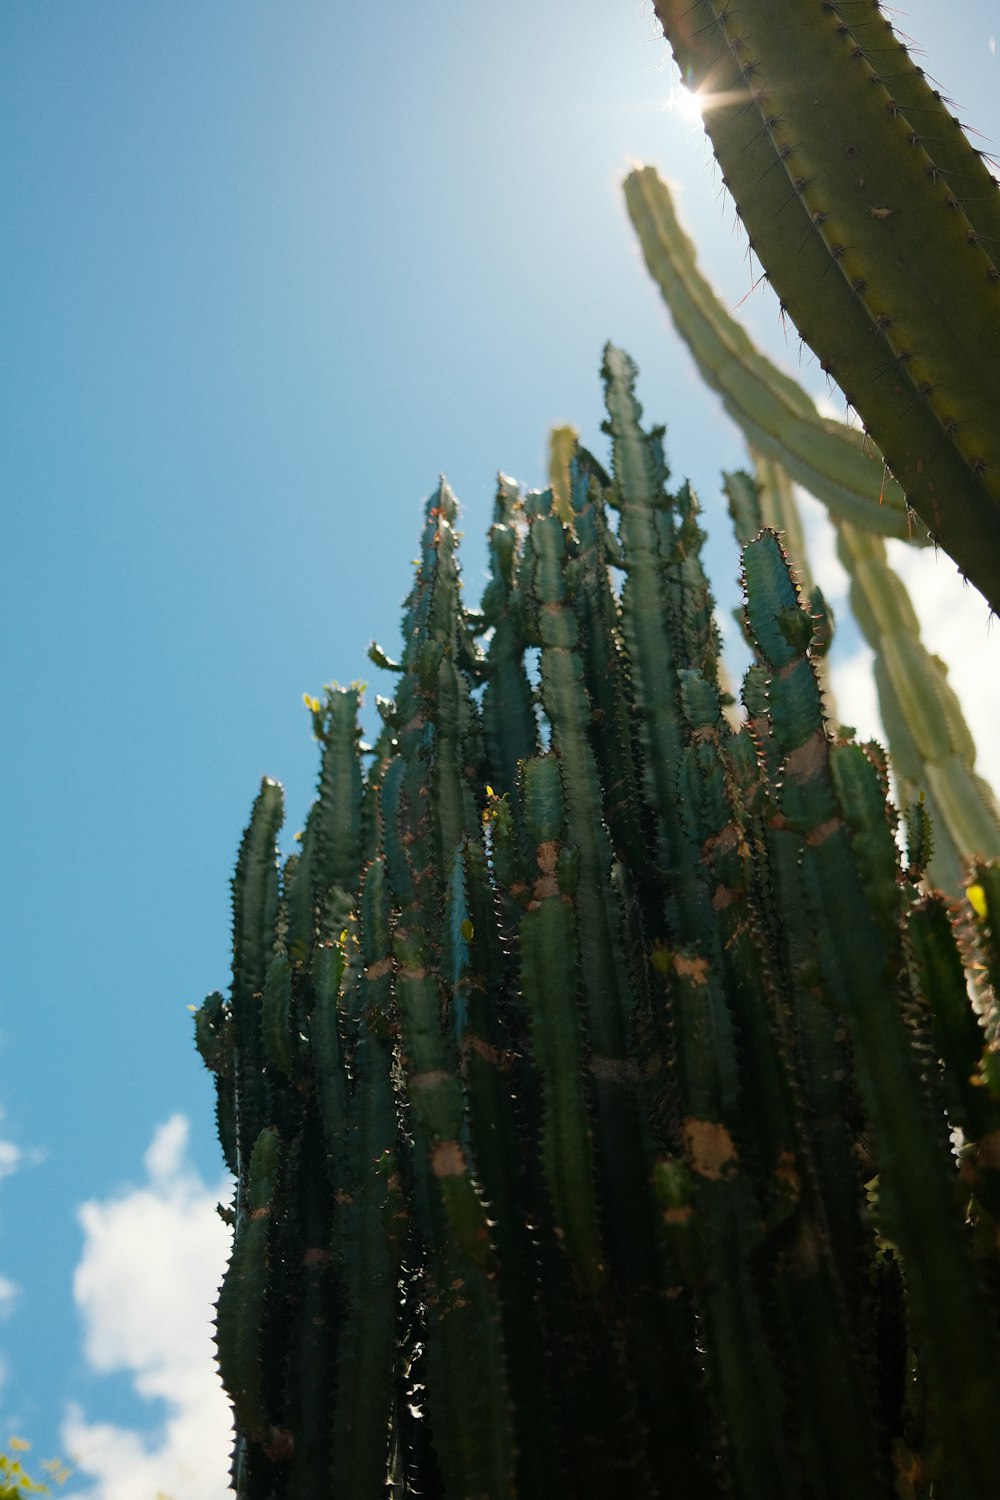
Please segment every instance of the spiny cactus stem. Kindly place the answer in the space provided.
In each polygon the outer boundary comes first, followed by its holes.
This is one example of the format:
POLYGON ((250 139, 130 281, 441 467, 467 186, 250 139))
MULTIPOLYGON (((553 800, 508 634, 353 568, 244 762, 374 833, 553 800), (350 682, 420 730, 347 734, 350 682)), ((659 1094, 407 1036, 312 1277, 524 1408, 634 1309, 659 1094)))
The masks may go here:
POLYGON ((779 459, 792 477, 824 502, 833 513, 879 533, 919 543, 924 534, 909 521, 903 492, 893 477, 885 475, 880 455, 863 435, 842 423, 821 419, 807 394, 755 348, 742 327, 727 311, 697 267, 694 246, 679 224, 669 190, 652 166, 630 172, 624 183, 626 202, 650 273, 658 284, 676 327, 688 346, 704 379, 718 394, 752 447, 767 457, 779 459))
MULTIPOLYGON (((929 122, 936 117, 949 135, 952 121, 927 85, 904 113, 867 57, 871 38, 824 5, 788 6, 753 0, 720 10, 709 0, 655 0, 655 8, 685 76, 715 95, 705 123, 756 254, 798 329, 855 406, 923 523, 995 609, 1000 607, 1000 469, 994 420, 999 388, 990 349, 1000 339, 1000 280, 984 242, 935 164, 929 122)), ((969 152, 969 176, 986 196, 997 192, 983 164, 969 152)))

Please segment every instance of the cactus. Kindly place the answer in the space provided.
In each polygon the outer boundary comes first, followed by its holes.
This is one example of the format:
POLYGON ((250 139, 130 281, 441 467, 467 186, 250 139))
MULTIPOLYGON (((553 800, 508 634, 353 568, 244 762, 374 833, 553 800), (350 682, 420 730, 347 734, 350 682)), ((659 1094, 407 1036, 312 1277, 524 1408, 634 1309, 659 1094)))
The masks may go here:
POLYGON ((756 350, 743 327, 722 308, 712 288, 698 270, 694 247, 677 219, 668 189, 651 166, 629 172, 624 185, 626 204, 649 268, 707 383, 719 393, 729 414, 745 433, 748 443, 765 458, 777 459, 791 477, 824 502, 833 515, 876 532, 920 543, 923 539, 912 523, 901 487, 874 458, 880 457, 862 433, 846 424, 820 417, 807 393, 756 350))
POLYGON ((217 1308, 218 1359, 237 1422, 232 1484, 243 1500, 295 1497, 701 1497, 971 1500, 996 1492, 1000 1350, 996 1324, 998 865, 980 862, 963 911, 927 890, 900 860, 881 753, 832 734, 817 685, 813 619, 774 531, 762 529, 743 548, 746 632, 754 648, 740 728, 724 718, 712 601, 701 563, 697 501, 687 485, 670 490, 660 431, 643 429, 631 361, 609 346, 603 366, 611 452, 608 469, 578 444, 560 458, 557 491, 526 493, 501 476, 491 537, 492 574, 480 612, 462 608, 454 496, 443 481, 429 501, 395 694, 372 752, 358 738, 359 690, 334 688, 309 703, 322 757, 318 793, 295 856, 279 861, 280 788, 262 784, 234 877, 234 967, 230 997, 211 994, 196 1018, 196 1042, 217 1083, 220 1140, 236 1178, 233 1251, 217 1308))
POLYGON ((708 0, 654 0, 655 9, 687 84, 703 96, 706 129, 754 251, 795 326, 858 412, 914 511, 995 610, 1000 608, 1000 461, 995 422, 1000 386, 994 352, 1000 339, 1000 187, 941 96, 913 61, 876 0, 744 1, 720 6, 708 0))
POLYGON ((675 324, 707 382, 720 392, 728 411, 740 425, 754 456, 757 484, 741 474, 726 476, 725 485, 739 538, 744 543, 763 522, 781 531, 817 617, 827 609, 804 569, 804 542, 786 475, 797 478, 828 506, 836 531, 838 554, 851 580, 850 599, 858 623, 875 656, 874 669, 881 710, 901 800, 915 810, 923 798, 934 825, 933 846, 923 861, 933 881, 954 896, 961 890, 965 861, 974 857, 1000 858, 1000 809, 989 785, 975 773, 975 746, 942 663, 922 646, 916 615, 903 584, 887 563, 880 510, 872 497, 849 508, 843 500, 857 482, 855 435, 848 427, 819 418, 807 394, 760 353, 697 270, 694 247, 679 225, 668 189, 651 166, 631 172, 624 186, 626 200, 649 270, 660 287, 675 324), (811 466, 802 464, 800 429, 815 443, 811 466))

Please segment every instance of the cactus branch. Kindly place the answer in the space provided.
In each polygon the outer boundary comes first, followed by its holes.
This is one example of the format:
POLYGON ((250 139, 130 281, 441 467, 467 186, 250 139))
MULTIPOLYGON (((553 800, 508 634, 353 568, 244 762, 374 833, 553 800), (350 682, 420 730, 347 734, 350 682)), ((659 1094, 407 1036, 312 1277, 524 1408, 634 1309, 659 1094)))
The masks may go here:
POLYGON ((1000 339, 1000 274, 995 263, 998 184, 962 134, 941 98, 911 64, 888 19, 871 6, 858 15, 833 5, 744 0, 737 7, 709 0, 655 0, 655 10, 685 78, 706 95, 705 126, 754 250, 797 329, 859 413, 915 512, 995 610, 1000 607, 1000 460, 995 419, 1000 393, 994 351, 1000 339), (985 202, 970 218, 965 202, 979 198, 985 202), (949 142, 946 156, 935 155, 938 136, 949 142), (904 80, 900 97, 894 92, 898 73, 904 80))

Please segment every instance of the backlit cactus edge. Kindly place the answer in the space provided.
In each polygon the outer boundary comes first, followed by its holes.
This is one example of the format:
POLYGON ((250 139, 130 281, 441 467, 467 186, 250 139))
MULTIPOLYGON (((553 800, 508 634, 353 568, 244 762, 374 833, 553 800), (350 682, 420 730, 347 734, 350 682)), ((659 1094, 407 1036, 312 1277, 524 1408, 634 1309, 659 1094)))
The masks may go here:
POLYGON ((1000 371, 1000 185, 941 95, 911 57, 876 0, 652 0, 686 85, 703 97, 705 127, 750 243, 791 320, 859 413, 901 489, 933 538, 955 559, 961 570, 1000 612, 1000 371))
MULTIPOLYGON (((962 900, 943 897, 925 879, 934 841, 925 803, 909 809, 901 853, 882 750, 838 735, 826 719, 816 671, 828 624, 805 597, 774 530, 756 530, 742 551, 746 633, 752 649, 738 729, 727 718, 695 499, 686 484, 671 492, 659 429, 642 429, 631 361, 609 345, 604 362, 611 472, 561 433, 557 490, 526 493, 501 476, 490 538, 491 576, 479 611, 462 606, 454 498, 443 480, 428 505, 394 698, 378 702, 383 728, 371 749, 359 738, 359 688, 331 688, 309 705, 322 756, 318 792, 295 854, 281 862, 282 789, 262 783, 233 877, 233 987, 207 999, 195 1018, 198 1048, 216 1080, 219 1136, 235 1181, 233 1252, 217 1304, 218 1363, 235 1412, 234 1489, 245 1500, 679 1497, 683 1500, 980 1500, 1000 1493, 1000 862, 950 842, 952 875, 969 853, 962 900)), ((914 496, 886 432, 877 435, 903 487, 879 513, 854 459, 816 462, 846 480, 847 526, 897 531, 914 496)), ((957 532, 992 539, 987 468, 962 456, 962 437, 946 465, 971 472, 957 532)), ((769 483, 729 476, 730 500, 743 528, 769 483)), ((706 4, 686 8, 684 46, 732 14, 706 4)), ((819 21, 863 7, 815 5, 819 21)))

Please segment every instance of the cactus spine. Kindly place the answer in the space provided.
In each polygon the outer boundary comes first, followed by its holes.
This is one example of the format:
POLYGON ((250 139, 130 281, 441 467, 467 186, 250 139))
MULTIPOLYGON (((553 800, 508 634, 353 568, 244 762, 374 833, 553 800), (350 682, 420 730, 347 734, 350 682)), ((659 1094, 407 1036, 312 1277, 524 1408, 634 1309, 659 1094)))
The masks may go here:
POLYGON ((197 1044, 217 1079, 220 1137, 236 1178, 233 1255, 218 1302, 218 1358, 237 1421, 233 1484, 244 1500, 313 1496, 664 1496, 889 1500, 898 1481, 912 1496, 981 1500, 1000 1471, 995 1405, 1000 1376, 995 1310, 998 1110, 995 1019, 997 868, 981 863, 964 920, 900 869, 882 762, 874 749, 835 739, 824 720, 813 658, 814 624, 773 531, 763 530, 744 549, 747 630, 756 654, 744 691, 750 719, 735 731, 722 715, 711 597, 700 565, 697 502, 686 485, 671 493, 659 430, 643 430, 629 358, 609 346, 604 361, 611 471, 576 446, 559 500, 500 480, 484 609, 467 614, 459 595, 454 498, 443 481, 428 503, 419 568, 407 605, 397 691, 366 772, 357 731, 358 690, 330 689, 310 706, 322 753, 318 795, 295 856, 279 864, 280 788, 265 781, 240 853, 235 881, 232 995, 211 995, 197 1016, 197 1044), (962 1131, 961 1162, 948 1153, 948 1126, 962 1131), (524 663, 534 649, 541 665, 534 690, 524 663), (976 972, 977 1010, 965 995, 968 970, 976 972))
POLYGON ((994 352, 1000 337, 1000 196, 997 183, 946 105, 912 61, 876 1, 787 3, 747 0, 721 5, 712 0, 655 0, 655 9, 684 77, 707 96, 705 126, 755 252, 799 332, 860 414, 907 498, 928 529, 995 609, 1000 608, 1000 468, 995 419, 1000 393, 994 352))

